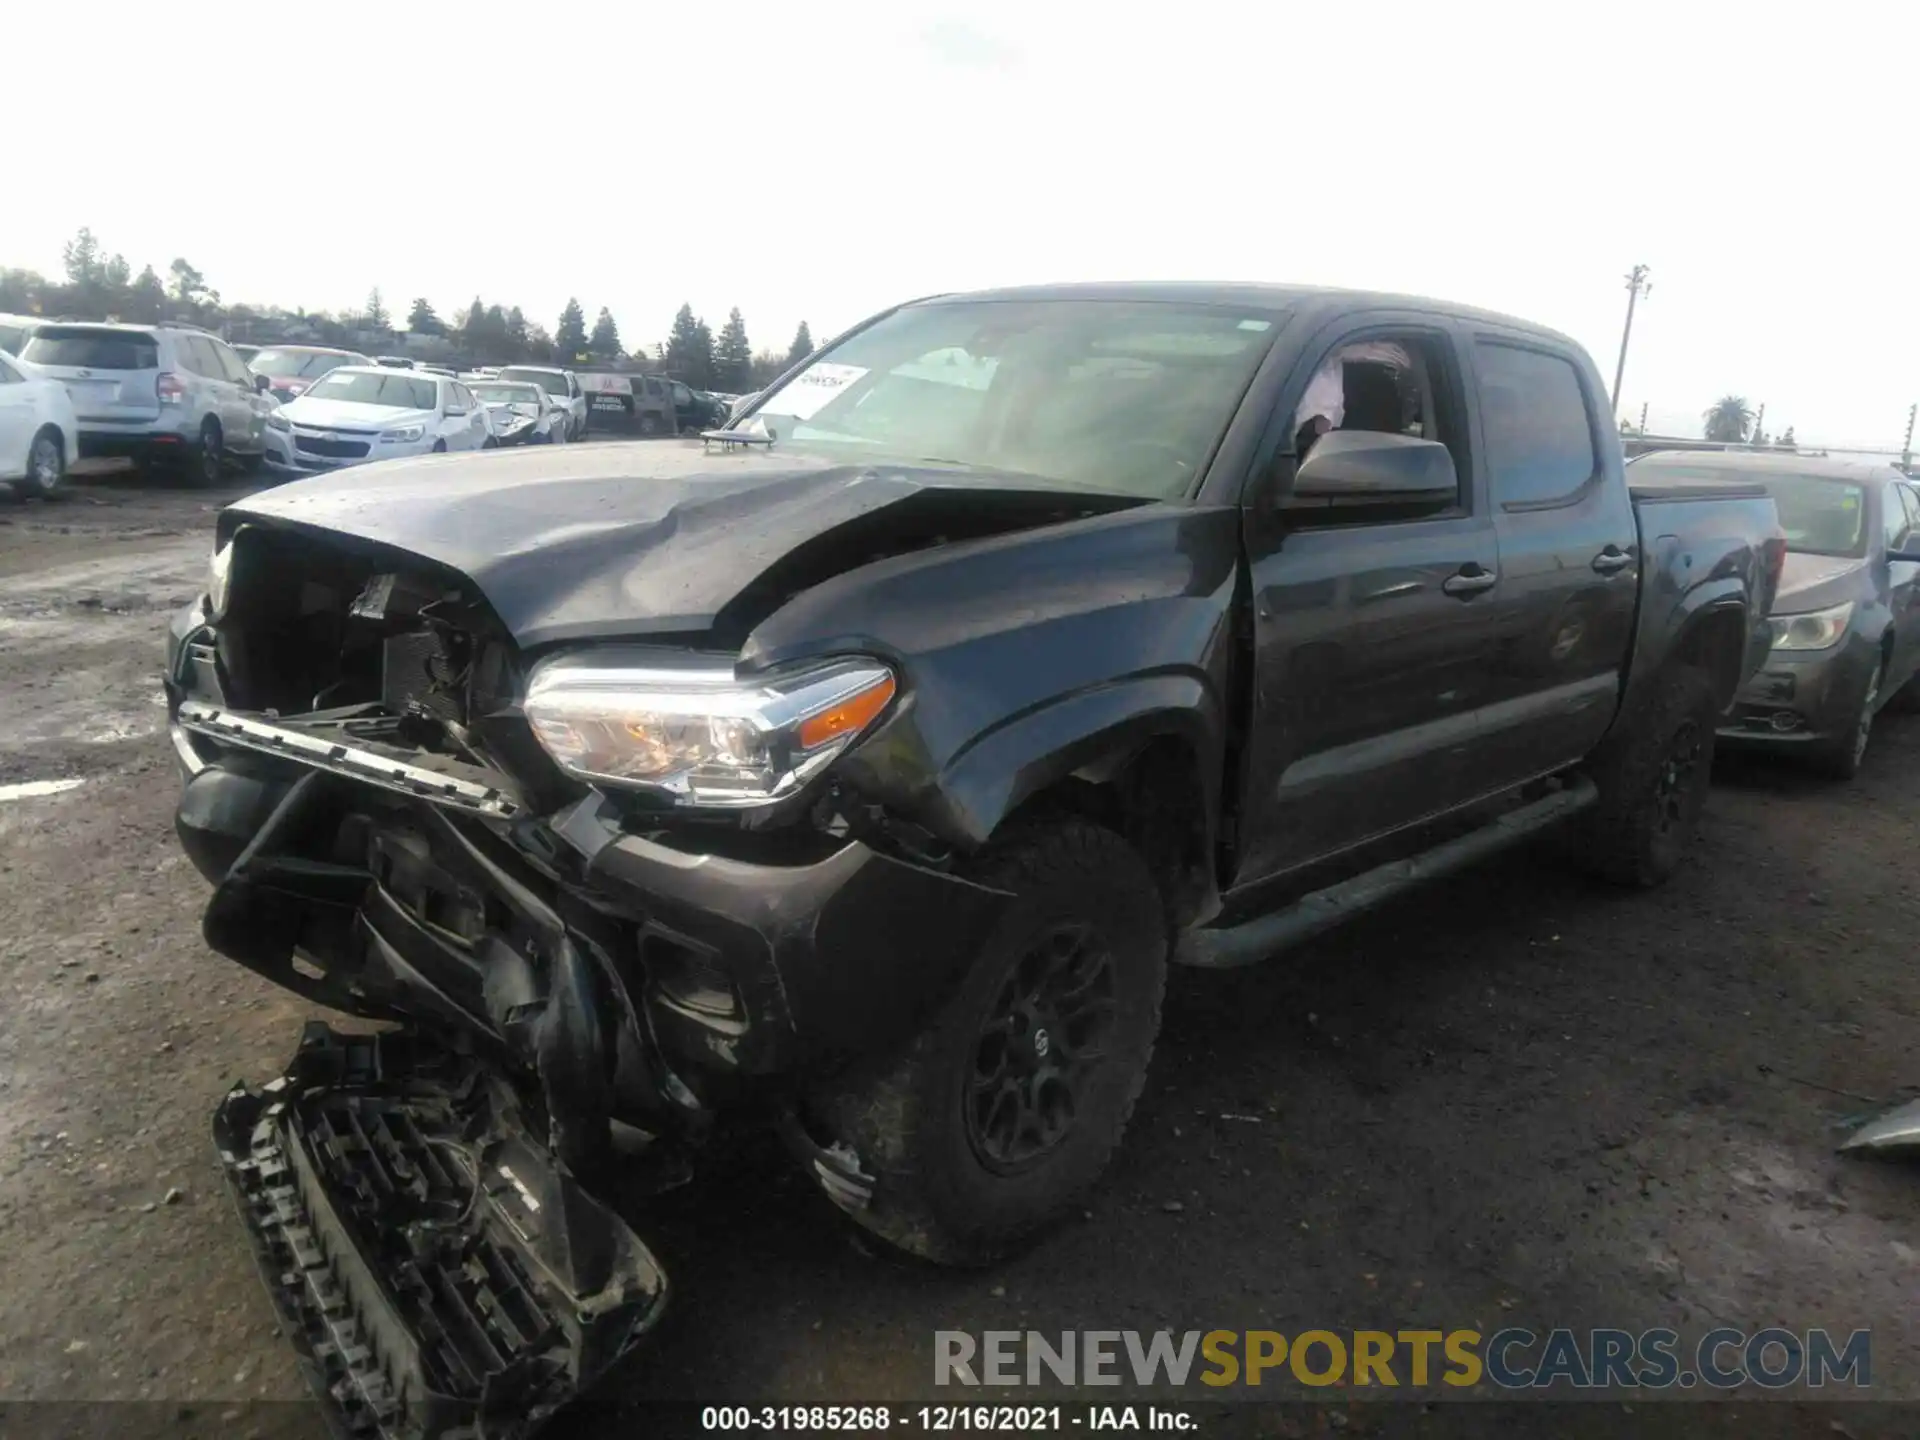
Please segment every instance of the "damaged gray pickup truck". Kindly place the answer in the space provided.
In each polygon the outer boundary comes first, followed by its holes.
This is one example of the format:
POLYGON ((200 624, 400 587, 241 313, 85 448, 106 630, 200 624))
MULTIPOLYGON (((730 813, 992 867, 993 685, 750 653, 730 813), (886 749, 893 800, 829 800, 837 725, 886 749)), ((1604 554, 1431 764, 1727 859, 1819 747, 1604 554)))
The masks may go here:
POLYGON ((1143 1088, 1169 964, 1243 965, 1505 843, 1564 828, 1574 857, 1615 882, 1656 884, 1674 869, 1704 798, 1717 718, 1762 659, 1784 546, 1762 490, 1629 489, 1601 381, 1579 346, 1539 327, 1459 307, 1390 296, 1249 286, 1076 286, 930 298, 880 314, 785 376, 723 431, 681 441, 423 457, 277 487, 220 514, 207 594, 173 623, 165 680, 184 785, 177 832, 214 890, 203 927, 211 948, 325 1007, 398 1025, 361 1035, 311 1025, 286 1077, 226 1098, 216 1137, 270 1285, 315 1381, 353 1434, 524 1433, 627 1353, 663 1312, 667 1280, 628 1220, 649 1191, 683 1176, 721 1106, 764 1104, 828 1197, 888 1243, 943 1263, 980 1263, 1032 1236, 1098 1179, 1143 1088))

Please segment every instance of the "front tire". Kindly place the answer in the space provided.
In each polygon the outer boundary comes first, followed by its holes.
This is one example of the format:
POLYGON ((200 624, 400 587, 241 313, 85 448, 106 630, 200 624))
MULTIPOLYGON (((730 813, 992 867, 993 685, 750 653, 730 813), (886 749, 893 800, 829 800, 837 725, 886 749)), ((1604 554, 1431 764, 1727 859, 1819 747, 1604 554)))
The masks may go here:
POLYGON ((1883 656, 1878 662, 1861 697, 1850 727, 1846 732, 1821 743, 1809 756, 1815 768, 1829 778, 1842 781, 1851 780, 1858 773, 1868 746, 1874 721, 1879 709, 1887 662, 1883 656))
POLYGON ((25 495, 45 500, 51 497, 63 478, 66 470, 64 440, 59 431, 50 425, 39 430, 30 445, 23 485, 25 495))
POLYGON ((1717 708, 1711 682, 1706 672, 1689 665, 1674 665, 1661 677, 1637 716, 1627 718, 1598 748, 1591 768, 1600 798, 1574 829, 1574 854, 1585 867, 1607 882, 1648 889, 1667 881, 1677 868, 1697 827, 1708 789, 1716 735, 1717 708))
POLYGON ((973 876, 1015 896, 954 991, 902 1051, 821 1083, 808 1099, 811 1120, 851 1148, 875 1179, 872 1199, 855 1220, 893 1247, 944 1265, 977 1265, 998 1259, 1068 1212, 1102 1175, 1125 1130, 1146 1075, 1159 1025, 1167 969, 1168 925, 1155 879, 1137 852, 1110 830, 1070 817, 1024 829, 994 847, 973 876))

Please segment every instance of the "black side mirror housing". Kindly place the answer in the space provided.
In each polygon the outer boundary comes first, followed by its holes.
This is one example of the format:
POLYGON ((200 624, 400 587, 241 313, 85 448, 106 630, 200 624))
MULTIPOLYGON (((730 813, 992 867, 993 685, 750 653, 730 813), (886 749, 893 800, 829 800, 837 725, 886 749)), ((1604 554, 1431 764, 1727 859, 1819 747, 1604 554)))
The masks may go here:
POLYGON ((1289 512, 1391 507, 1440 510, 1454 505, 1458 498, 1458 479, 1450 451, 1437 441, 1383 432, 1334 430, 1321 436, 1295 470, 1291 489, 1279 500, 1280 508, 1289 512))
POLYGON ((254 387, 257 393, 265 393, 271 389, 271 380, 267 375, 255 374, 254 379, 254 387))

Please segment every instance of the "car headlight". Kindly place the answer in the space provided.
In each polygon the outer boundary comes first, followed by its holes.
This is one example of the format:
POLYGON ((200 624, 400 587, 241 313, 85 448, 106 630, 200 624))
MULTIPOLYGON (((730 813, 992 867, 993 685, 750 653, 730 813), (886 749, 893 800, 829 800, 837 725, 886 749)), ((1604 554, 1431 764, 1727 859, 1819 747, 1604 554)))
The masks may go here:
POLYGON ((566 771, 594 783, 651 793, 687 807, 743 809, 765 805, 794 794, 878 720, 896 694, 897 682, 891 667, 872 657, 843 658, 762 677, 736 679, 729 661, 699 668, 662 666, 632 652, 606 651, 557 657, 538 666, 530 677, 523 709, 540 744, 566 771))
POLYGON ((265 422, 267 427, 290 434, 293 428, 291 423, 283 413, 276 411, 268 414, 265 422))
POLYGON ((1769 617, 1772 648, 1776 650, 1807 651, 1826 649, 1838 643, 1846 634, 1854 607, 1853 602, 1847 602, 1824 610, 1769 617))
POLYGON ((381 432, 378 438, 381 443, 402 443, 418 441, 424 434, 424 425, 417 424, 399 427, 381 432))
POLYGON ((233 550, 233 542, 230 538, 215 549, 210 558, 207 588, 208 604, 208 619, 219 619, 224 612, 230 584, 233 550))

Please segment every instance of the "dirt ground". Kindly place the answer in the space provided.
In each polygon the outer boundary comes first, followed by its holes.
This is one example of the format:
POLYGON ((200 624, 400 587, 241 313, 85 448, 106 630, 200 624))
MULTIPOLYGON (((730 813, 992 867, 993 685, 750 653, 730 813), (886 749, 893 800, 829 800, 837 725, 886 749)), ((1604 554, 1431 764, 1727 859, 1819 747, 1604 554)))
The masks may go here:
MULTIPOLYGON (((1504 858, 1259 971, 1175 975, 1157 1064, 1120 1162, 1088 1212, 1024 1257, 985 1274, 943 1274, 873 1256, 764 1135, 747 1125, 724 1137, 695 1181, 636 1220, 674 1277, 672 1319, 614 1391, 625 1400, 953 1400, 932 1387, 933 1330, 1436 1328, 1872 1328, 1874 1395, 1920 1402, 1920 1167, 1842 1159, 1832 1149, 1848 1121, 1920 1090, 1919 900, 1909 884, 1920 839, 1920 722, 1887 716, 1858 781, 1834 787, 1770 762, 1722 759, 1697 860, 1663 892, 1627 896, 1592 888, 1531 853, 1504 858)), ((0 802, 0 1402, 121 1402, 108 1428, 319 1435, 304 1392, 220 1183, 207 1132, 213 1102, 236 1079, 275 1075, 294 1044, 304 1005, 204 950, 197 931, 205 890, 170 834, 175 790, 157 676, 166 614, 201 588, 216 494, 141 489, 118 477, 75 482, 57 504, 0 503, 0 785, 78 779, 72 788, 0 802)), ((1714 1403, 1515 1407, 1391 1404, 1208 1420, 1209 1431, 1542 1434, 1584 1427, 1593 1433, 1914 1434, 1920 1409, 1799 1408, 1744 1390, 1714 1403)))

